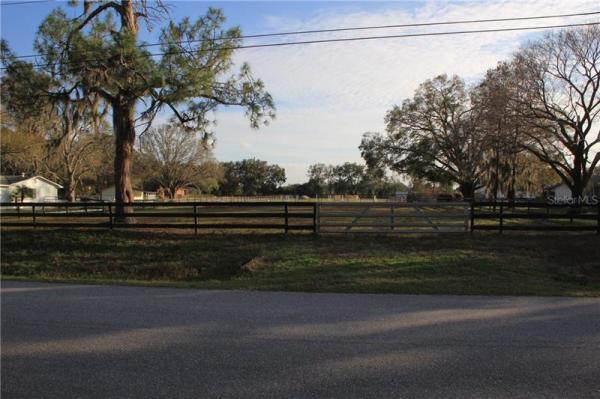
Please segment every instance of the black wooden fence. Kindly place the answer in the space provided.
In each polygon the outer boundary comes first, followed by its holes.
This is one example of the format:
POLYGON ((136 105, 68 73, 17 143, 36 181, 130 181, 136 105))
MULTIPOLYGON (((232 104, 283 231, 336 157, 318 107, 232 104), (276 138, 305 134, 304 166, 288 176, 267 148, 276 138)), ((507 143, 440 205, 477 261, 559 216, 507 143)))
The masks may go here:
POLYGON ((471 202, 470 218, 470 226, 471 232, 478 230, 491 230, 500 232, 509 231, 594 231, 600 235, 600 204, 554 204, 535 202, 471 202))
POLYGON ((483 230, 500 232, 509 231, 576 231, 600 233, 600 205, 570 205, 566 204, 481 202, 445 204, 441 203, 409 203, 387 202, 358 203, 314 202, 260 202, 214 202, 138 202, 126 205, 134 208, 135 223, 118 223, 125 215, 117 213, 115 202, 62 203, 0 203, 0 224, 5 227, 108 228, 171 228, 201 230, 231 230, 235 229, 279 231, 283 232, 298 231, 325 233, 439 233, 483 230))
POLYGON ((316 232, 316 204, 298 202, 137 202, 125 205, 134 208, 133 215, 118 213, 115 202, 91 202, 88 203, 0 203, 1 218, 2 226, 13 227, 21 226, 69 228, 73 227, 100 228, 169 228, 192 229, 196 232, 201 229, 258 229, 281 230, 286 233, 293 230, 305 230, 316 232), (119 223, 119 220, 132 215, 135 219, 135 223, 119 223))

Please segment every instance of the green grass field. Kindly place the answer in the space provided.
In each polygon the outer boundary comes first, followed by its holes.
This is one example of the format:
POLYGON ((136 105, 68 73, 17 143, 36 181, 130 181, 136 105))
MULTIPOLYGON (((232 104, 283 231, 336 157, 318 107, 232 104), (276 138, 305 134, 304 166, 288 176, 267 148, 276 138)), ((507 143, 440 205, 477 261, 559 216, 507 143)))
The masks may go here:
POLYGON ((593 234, 458 234, 415 236, 336 235, 319 237, 303 234, 202 234, 195 236, 185 231, 158 231, 15 229, 3 228, 2 233, 2 278, 7 279, 34 279, 38 280, 136 284, 228 289, 279 290, 318 292, 353 292, 431 294, 540 295, 600 296, 600 238, 593 234))

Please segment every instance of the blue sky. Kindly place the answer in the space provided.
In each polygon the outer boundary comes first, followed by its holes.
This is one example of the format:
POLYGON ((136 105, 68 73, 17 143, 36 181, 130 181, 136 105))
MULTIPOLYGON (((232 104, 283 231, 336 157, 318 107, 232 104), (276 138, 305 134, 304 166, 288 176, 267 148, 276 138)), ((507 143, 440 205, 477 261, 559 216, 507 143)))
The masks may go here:
MULTIPOLYGON (((210 6, 223 9, 228 20, 228 25, 242 27, 244 33, 248 34, 263 33, 268 19, 273 18, 308 20, 322 13, 333 13, 369 10, 374 11, 385 10, 391 7, 409 10, 418 8, 424 2, 347 2, 337 1, 331 2, 299 1, 222 1, 218 2, 196 1, 169 1, 173 18, 178 20, 186 16, 192 17, 202 15, 210 6)), ((8 39, 17 51, 32 52, 32 45, 36 30, 39 24, 48 13, 55 8, 60 6, 69 11, 69 15, 76 16, 81 9, 68 7, 65 1, 47 1, 37 4, 9 5, 1 7, 2 37, 8 39)), ((146 33, 146 39, 154 35, 146 33)), ((6 0, 7 3, 21 0, 6 0)))
MULTIPOLYGON (((224 161, 255 157, 285 166, 289 183, 304 182, 308 165, 316 162, 339 163, 346 161, 361 161, 358 147, 362 133, 369 131, 382 131, 385 112, 411 94, 420 82, 441 73, 459 74, 472 83, 500 60, 508 58, 524 41, 538 37, 544 33, 511 33, 391 40, 240 50, 235 56, 236 63, 249 62, 256 76, 262 78, 273 95, 278 109, 276 121, 257 131, 249 128, 242 112, 233 109, 219 111, 216 116, 218 122, 214 129, 217 137, 216 157, 224 161)), ((446 2, 431 1, 393 2, 171 2, 173 19, 178 20, 185 16, 195 17, 204 14, 209 6, 223 8, 229 25, 239 25, 245 34, 328 28, 539 15, 596 11, 600 8, 593 0, 502 0, 446 2)), ((1 35, 18 55, 30 54, 37 26, 52 9, 66 2, 53 2, 1 7, 1 35)), ((568 19, 454 26, 455 30, 517 26, 534 26, 598 20, 590 17, 568 19)), ((413 28, 382 30, 371 32, 309 35, 305 38, 347 37, 371 34, 382 35, 425 31, 413 28)), ((143 33, 143 40, 155 41, 157 30, 151 33, 143 33)), ((426 29, 430 31, 449 30, 443 27, 426 29)), ((277 38, 262 42, 282 40, 277 38)))

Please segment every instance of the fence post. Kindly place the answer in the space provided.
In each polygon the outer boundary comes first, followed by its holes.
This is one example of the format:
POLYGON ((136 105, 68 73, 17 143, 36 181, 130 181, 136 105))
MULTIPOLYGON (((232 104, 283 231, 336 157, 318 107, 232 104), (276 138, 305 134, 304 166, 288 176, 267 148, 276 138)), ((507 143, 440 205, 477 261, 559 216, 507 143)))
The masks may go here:
POLYGON ((36 220, 35 205, 32 205, 32 212, 33 226, 35 229, 36 225, 36 220))
POLYGON ((288 229, 289 229, 288 225, 289 221, 288 214, 288 205, 287 202, 284 206, 284 215, 285 223, 284 228, 285 234, 288 234, 288 229))
POLYGON ((194 232, 196 235, 198 231, 197 216, 197 206, 195 203, 193 207, 194 211, 194 232))
POLYGON ((313 211, 313 233, 316 234, 317 232, 316 215, 316 203, 313 203, 313 207, 312 205, 313 211))
POLYGON ((109 216, 109 227, 112 231, 113 227, 113 222, 112 209, 112 205, 110 204, 108 204, 109 216))
POLYGON ((600 199, 597 204, 597 235, 600 235, 600 199))
POLYGON ((475 220, 474 205, 474 200, 471 200, 470 207, 470 232, 473 233, 474 231, 475 220))
POLYGON ((20 206, 17 202, 17 216, 20 221, 20 206))
POLYGON ((319 202, 315 202, 313 205, 313 231, 316 235, 320 233, 320 206, 319 202))
POLYGON ((391 230, 394 230, 395 216, 394 218, 395 214, 394 204, 392 203, 390 208, 391 210, 391 230))
POLYGON ((499 232, 502 233, 503 231, 503 203, 500 203, 500 211, 499 228, 499 232))
POLYGON ((469 207, 463 205, 464 221, 464 230, 465 232, 469 231, 469 217, 470 219, 469 211, 469 207))

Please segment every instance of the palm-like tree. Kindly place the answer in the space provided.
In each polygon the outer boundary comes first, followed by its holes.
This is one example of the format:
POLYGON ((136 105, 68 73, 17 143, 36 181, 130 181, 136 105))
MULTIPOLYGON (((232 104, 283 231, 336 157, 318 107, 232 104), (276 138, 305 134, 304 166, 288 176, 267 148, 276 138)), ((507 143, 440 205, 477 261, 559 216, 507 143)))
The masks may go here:
POLYGON ((35 190, 29 187, 25 186, 18 186, 13 190, 12 194, 15 199, 15 203, 20 197, 20 202, 23 202, 25 198, 34 198, 35 196, 35 190))

